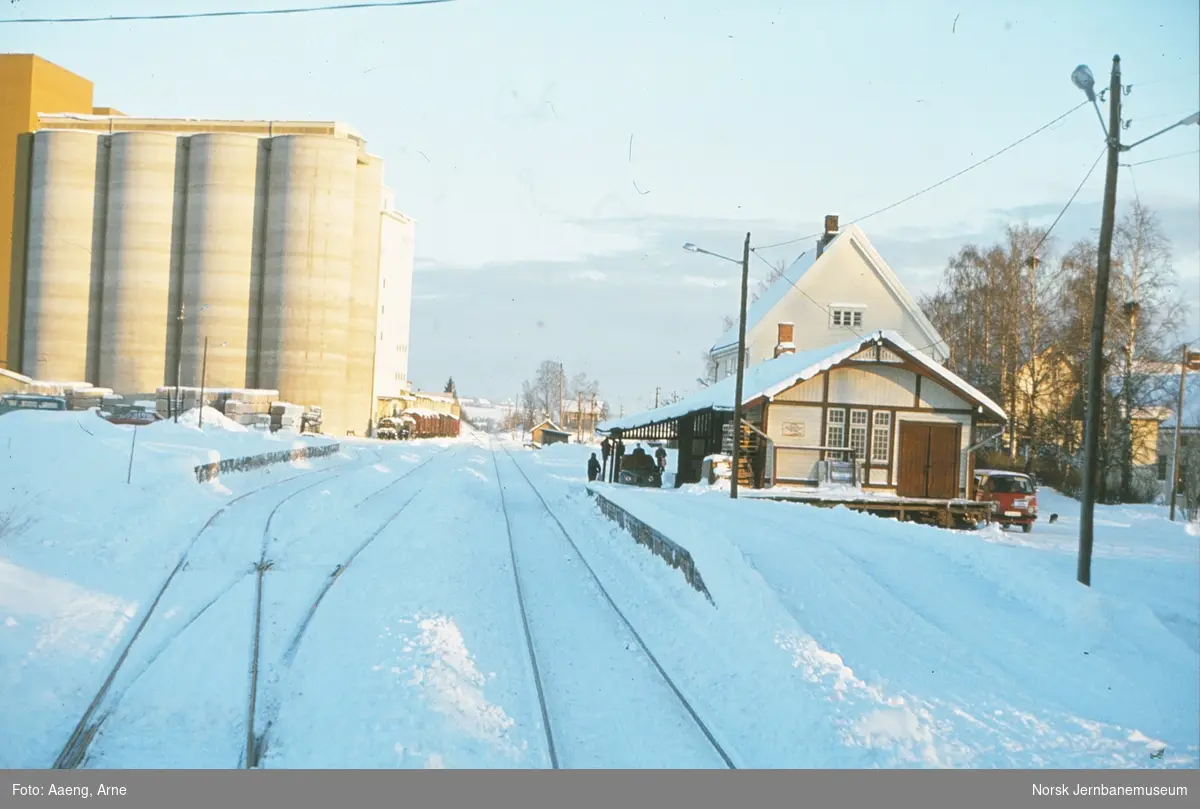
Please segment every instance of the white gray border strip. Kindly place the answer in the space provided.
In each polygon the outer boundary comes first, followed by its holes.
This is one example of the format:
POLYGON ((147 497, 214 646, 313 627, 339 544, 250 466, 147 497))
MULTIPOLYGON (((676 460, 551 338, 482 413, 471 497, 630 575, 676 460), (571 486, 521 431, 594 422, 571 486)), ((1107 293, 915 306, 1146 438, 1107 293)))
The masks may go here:
POLYGON ((646 547, 672 567, 680 570, 689 584, 715 605, 715 601, 707 588, 691 554, 688 550, 588 486, 587 493, 596 500, 603 515, 623 528, 640 544, 646 547))
POLYGON ((119 807, 123 809, 210 809, 215 806, 296 807, 490 807, 601 809, 628 806, 740 809, 815 807, 1002 809, 1087 807, 1091 809, 1193 806, 1200 789, 1200 771, 1063 771, 1059 770, 919 771, 846 770, 828 771, 462 771, 456 772, 371 770, 189 771, 10 771, 0 794, 0 806, 15 809, 51 809, 84 805, 119 807))
POLYGON ((269 453, 233 458, 196 466, 194 470, 198 484, 218 479, 223 474, 243 472, 275 464, 324 457, 335 454, 340 450, 340 443, 328 443, 330 444, 312 445, 269 453))

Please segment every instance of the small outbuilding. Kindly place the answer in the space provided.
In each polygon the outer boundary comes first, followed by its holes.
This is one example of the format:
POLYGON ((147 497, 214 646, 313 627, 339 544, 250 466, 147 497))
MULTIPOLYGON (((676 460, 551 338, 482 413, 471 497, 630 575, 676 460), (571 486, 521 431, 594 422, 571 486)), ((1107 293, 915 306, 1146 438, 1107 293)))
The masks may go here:
POLYGON ((556 443, 568 443, 570 434, 547 419, 531 429, 531 439, 535 444, 544 445, 556 443))

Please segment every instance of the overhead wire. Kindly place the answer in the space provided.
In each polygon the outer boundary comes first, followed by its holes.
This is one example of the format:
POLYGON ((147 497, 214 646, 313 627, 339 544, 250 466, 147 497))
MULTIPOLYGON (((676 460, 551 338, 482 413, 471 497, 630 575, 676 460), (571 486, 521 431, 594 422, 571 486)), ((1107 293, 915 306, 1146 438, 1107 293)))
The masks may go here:
POLYGON ((1196 149, 1188 152, 1184 152, 1146 160, 1133 163, 1122 163, 1121 165, 1125 167, 1134 167, 1188 156, 1200 153, 1200 149, 1196 149))
POLYGON ((270 9, 250 9, 198 12, 184 12, 168 14, 142 14, 87 17, 41 18, 0 18, 0 24, 56 24, 145 21, 168 21, 207 18, 219 18, 257 16, 272 16, 380 8, 388 8, 448 3, 456 0, 381 0, 376 2, 345 3, 303 7, 290 7, 270 9))
MULTIPOLYGON (((1093 174, 1099 163, 1107 154, 1108 148, 1106 144, 1088 170, 1084 177, 1053 221, 1026 258, 1027 264, 1035 260, 1039 249, 1043 246, 1093 174)), ((917 349, 922 352, 939 344, 949 342, 944 335, 941 341, 927 345, 917 349)))
MULTIPOLYGON (((898 201, 851 221, 847 225, 861 222, 893 209, 945 184, 989 162, 1065 119, 1089 102, 1085 100, 1056 118, 997 151, 959 171, 898 201)), ((813 234, 777 243, 751 248, 756 251, 784 246, 815 238, 823 233, 813 234)))
MULTIPOLYGON (((1094 173, 1096 168, 1107 152, 1107 144, 1100 152, 1081 181, 1051 224, 1030 252, 1029 259, 1035 258, 1038 250, 1042 247, 1076 199, 1083 188, 1094 173)), ((831 308, 818 302, 788 277, 786 269, 778 276, 786 281, 795 289, 832 319, 833 313, 831 308)), ((946 342, 948 342, 944 335, 941 340, 921 347, 915 350, 923 352, 946 342)), ((752 250, 753 254, 774 271, 778 269, 759 254, 752 250)), ((852 327, 846 326, 853 334, 861 339, 867 339, 852 327)), ((806 255, 808 251, 804 251, 793 263, 806 255)))

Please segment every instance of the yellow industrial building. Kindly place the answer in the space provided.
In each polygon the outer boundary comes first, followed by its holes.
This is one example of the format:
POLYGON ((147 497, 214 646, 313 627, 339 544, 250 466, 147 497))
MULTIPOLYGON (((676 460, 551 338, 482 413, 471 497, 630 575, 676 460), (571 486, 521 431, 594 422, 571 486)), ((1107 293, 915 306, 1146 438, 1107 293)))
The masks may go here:
POLYGON ((18 159, 18 137, 37 129, 39 112, 95 114, 119 112, 93 107, 93 84, 86 79, 32 54, 0 54, 0 368, 14 369, 16 362, 12 355, 11 324, 19 321, 22 302, 11 294, 14 245, 14 191, 18 186, 18 174, 24 163, 18 159))

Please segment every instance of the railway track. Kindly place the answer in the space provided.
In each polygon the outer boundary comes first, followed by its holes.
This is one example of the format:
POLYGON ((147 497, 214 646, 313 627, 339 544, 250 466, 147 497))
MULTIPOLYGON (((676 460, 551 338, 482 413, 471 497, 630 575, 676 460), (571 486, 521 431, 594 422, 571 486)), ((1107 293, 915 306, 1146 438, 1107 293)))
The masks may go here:
MULTIPOLYGON (((166 594, 181 572, 188 569, 190 555, 221 515, 227 513, 235 504, 263 491, 283 485, 305 476, 317 474, 316 480, 295 490, 274 504, 266 520, 263 538, 264 545, 268 542, 274 520, 284 506, 303 493, 350 473, 368 468, 383 459, 378 450, 363 448, 371 455, 363 460, 344 463, 333 469, 316 469, 259 487, 235 498, 216 511, 188 543, 178 561, 155 592, 154 598, 81 718, 52 766, 56 769, 76 769, 85 765, 93 742, 98 732, 112 715, 125 695, 179 637, 248 575, 257 572, 258 568, 237 571, 215 594, 164 637, 160 639, 159 645, 124 687, 114 691, 114 684, 128 662, 131 650, 140 642, 144 643, 149 636, 144 632, 166 594)), ((355 510, 384 493, 410 474, 447 450, 443 449, 355 503, 355 510)), ((256 611, 261 608, 260 602, 256 601, 256 611)))
MULTIPOLYGON (((254 628, 249 673, 249 685, 247 702, 246 743, 238 767, 245 769, 260 768, 263 756, 269 747, 270 734, 279 706, 278 701, 265 718, 261 733, 256 733, 261 661, 263 605, 263 591, 265 575, 274 565, 267 557, 271 538, 270 517, 263 531, 260 560, 256 568, 257 575, 253 622, 254 628)), ((290 668, 312 619, 333 586, 364 550, 395 522, 424 489, 422 484, 410 495, 339 563, 333 569, 318 591, 307 613, 286 644, 281 662, 285 668, 290 668)), ((452 448, 446 448, 436 453, 355 504, 355 509, 380 496, 434 460, 446 454, 452 448)))
MULTIPOLYGON (((189 556, 198 543, 217 522, 220 517, 228 513, 234 506, 262 492, 279 487, 311 475, 320 476, 316 481, 288 495, 281 504, 302 492, 363 466, 353 460, 331 468, 327 467, 315 468, 284 479, 265 484, 235 497, 214 511, 202 527, 195 533, 181 552, 177 561, 156 590, 153 599, 89 704, 53 764, 51 769, 76 769, 83 763, 93 738, 111 711, 106 711, 97 716, 109 695, 110 689, 149 622, 153 618, 162 599, 180 572, 186 568, 189 556)), ((218 599, 214 599, 167 639, 167 643, 193 622, 218 599)), ((381 458, 375 450, 366 450, 372 453, 377 461, 381 458)), ((121 694, 116 694, 110 702, 118 702, 121 694)))
MULTIPOLYGON (((728 769, 737 769, 735 762, 687 697, 664 668, 605 587, 575 541, 509 450, 500 447, 520 475, 571 550, 571 555, 581 563, 607 605, 634 639, 638 650, 652 666, 712 749, 728 769)), ((551 720, 551 713, 531 629, 512 524, 496 451, 493 444, 493 457, 509 541, 518 604, 521 614, 526 646, 529 656, 552 769, 563 768, 551 720)))

